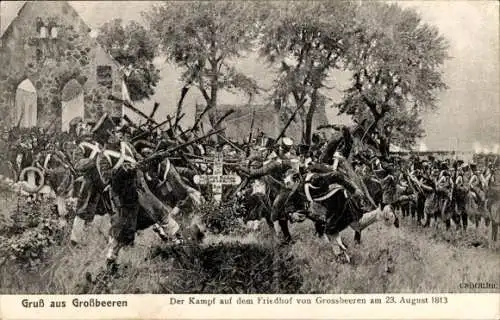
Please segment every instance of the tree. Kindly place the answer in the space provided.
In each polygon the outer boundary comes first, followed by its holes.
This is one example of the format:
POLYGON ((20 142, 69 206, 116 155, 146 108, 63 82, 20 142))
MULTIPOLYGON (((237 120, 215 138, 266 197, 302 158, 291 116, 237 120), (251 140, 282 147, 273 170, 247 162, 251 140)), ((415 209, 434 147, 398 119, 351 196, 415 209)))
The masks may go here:
MULTIPOLYGON (((219 90, 238 91, 250 95, 256 94, 259 90, 256 82, 236 69, 232 63, 244 53, 252 50, 255 40, 258 36, 260 11, 256 7, 262 3, 223 1, 195 1, 183 2, 171 1, 154 7, 144 15, 153 33, 160 43, 162 52, 166 54, 168 61, 175 63, 184 70, 181 79, 185 85, 182 91, 178 109, 179 115, 183 97, 192 85, 200 91, 207 105, 207 110, 216 109, 219 90)), ((210 112, 211 122, 216 124, 217 120, 213 118, 215 112, 210 112)))
POLYGON ((129 92, 132 101, 138 101, 146 99, 153 95, 160 78, 160 71, 154 66, 153 61, 156 55, 157 44, 148 31, 141 25, 133 20, 124 27, 122 19, 115 19, 106 23, 100 28, 97 40, 111 56, 127 70, 125 79, 129 92))
MULTIPOLYGON (((422 23, 420 17, 414 10, 401 8, 395 4, 390 5, 378 2, 365 2, 358 8, 355 22, 364 30, 351 39, 346 54, 347 67, 352 71, 352 85, 345 93, 343 101, 338 105, 340 113, 349 114, 359 121, 367 119, 371 124, 369 133, 376 132, 381 140, 381 145, 389 143, 393 134, 405 148, 413 145, 416 139, 423 135, 420 116, 423 112, 436 110, 437 106, 437 92, 446 89, 440 68, 448 57, 447 52, 448 44, 435 27, 422 23), (381 129, 390 125, 394 130, 387 136, 381 129)), ((380 149, 381 153, 387 156, 387 150, 380 149)))
POLYGON ((322 91, 326 87, 325 82, 331 70, 341 68, 346 49, 347 39, 357 32, 356 27, 350 23, 354 17, 354 7, 352 3, 347 1, 339 2, 287 2, 286 5, 279 4, 274 8, 272 17, 268 19, 263 31, 261 54, 271 63, 281 63, 280 73, 274 83, 274 93, 273 98, 288 101, 290 96, 296 105, 293 109, 300 109, 299 115, 302 121, 303 133, 302 142, 308 145, 311 143, 313 118, 318 108, 326 105, 327 97, 322 91))

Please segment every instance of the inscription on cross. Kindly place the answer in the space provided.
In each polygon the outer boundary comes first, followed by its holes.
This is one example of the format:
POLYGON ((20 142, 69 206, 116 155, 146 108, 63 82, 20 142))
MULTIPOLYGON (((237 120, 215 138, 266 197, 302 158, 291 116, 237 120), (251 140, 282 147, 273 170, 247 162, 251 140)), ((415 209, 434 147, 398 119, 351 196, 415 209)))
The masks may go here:
POLYGON ((223 185, 237 185, 241 183, 241 178, 237 175, 223 175, 223 155, 219 152, 214 159, 213 170, 213 175, 196 175, 192 178, 195 184, 206 185, 212 185, 213 198, 216 203, 220 203, 222 199, 222 190, 223 185))

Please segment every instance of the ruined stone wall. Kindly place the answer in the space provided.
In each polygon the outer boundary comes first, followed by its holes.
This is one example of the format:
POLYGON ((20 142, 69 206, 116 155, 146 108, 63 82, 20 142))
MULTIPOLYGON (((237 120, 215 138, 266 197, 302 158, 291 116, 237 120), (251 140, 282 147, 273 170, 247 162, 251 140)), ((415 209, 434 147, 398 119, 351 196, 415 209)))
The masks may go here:
POLYGON ((37 90, 38 126, 48 127, 53 123, 58 130, 61 126, 61 92, 65 85, 72 79, 76 79, 84 91, 85 118, 89 120, 98 119, 104 112, 108 112, 115 116, 121 116, 121 104, 107 100, 107 94, 113 94, 121 98, 121 76, 116 62, 112 60, 89 34, 91 30, 66 1, 34 2, 26 3, 1 38, 0 53, 0 123, 14 124, 16 89, 23 80, 29 79, 37 90), (104 81, 97 76, 97 69, 100 64, 111 68, 110 81, 104 81), (41 24, 46 27, 47 38, 41 38, 41 24), (51 38, 51 30, 54 26, 57 31, 57 37, 51 38))

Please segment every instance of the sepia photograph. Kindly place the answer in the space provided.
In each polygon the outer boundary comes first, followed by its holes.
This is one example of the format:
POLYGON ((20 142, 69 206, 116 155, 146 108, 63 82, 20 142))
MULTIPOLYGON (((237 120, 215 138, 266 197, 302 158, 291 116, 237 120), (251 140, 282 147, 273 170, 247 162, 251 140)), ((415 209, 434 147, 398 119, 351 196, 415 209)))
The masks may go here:
MULTIPOLYGON (((211 1, 1 1, 0 16, 0 295, 74 295, 67 302, 78 308, 92 303, 79 295, 124 294, 190 295, 189 304, 211 305, 211 299, 196 294, 260 295, 252 300, 234 297, 232 303, 288 304, 284 295, 326 295, 312 298, 316 304, 346 304, 333 294, 436 294, 432 301, 395 299, 394 304, 447 303, 443 294, 463 293, 500 294, 500 178, 499 3, 495 1, 211 1)), ((42 307, 35 302, 22 301, 23 308, 42 307)), ((164 303, 183 303, 171 298, 164 303)))

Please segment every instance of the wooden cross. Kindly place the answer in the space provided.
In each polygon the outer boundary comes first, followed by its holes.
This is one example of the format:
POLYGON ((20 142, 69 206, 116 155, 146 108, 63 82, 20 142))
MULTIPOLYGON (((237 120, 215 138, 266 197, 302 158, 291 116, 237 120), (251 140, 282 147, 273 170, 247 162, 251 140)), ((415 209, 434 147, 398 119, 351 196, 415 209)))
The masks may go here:
POLYGON ((237 185, 241 183, 241 178, 237 175, 223 175, 223 155, 219 152, 214 159, 213 171, 213 175, 195 175, 193 178, 194 183, 203 185, 212 184, 213 198, 216 203, 220 203, 222 199, 222 185, 237 185))

